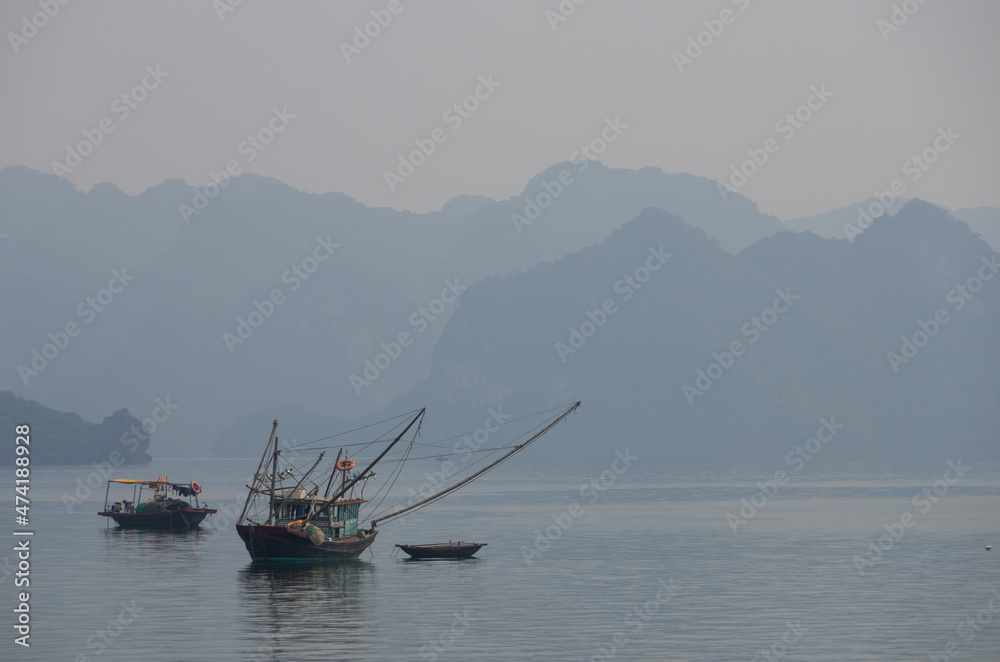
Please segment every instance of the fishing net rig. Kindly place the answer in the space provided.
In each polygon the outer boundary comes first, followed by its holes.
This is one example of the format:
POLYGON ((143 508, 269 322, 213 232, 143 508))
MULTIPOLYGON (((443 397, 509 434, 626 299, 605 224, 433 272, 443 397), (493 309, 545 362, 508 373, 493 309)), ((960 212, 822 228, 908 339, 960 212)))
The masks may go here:
POLYGON ((305 442, 278 448, 276 420, 252 485, 240 521, 245 518, 255 495, 279 489, 283 490, 289 481, 295 480, 294 492, 305 489, 311 495, 323 494, 326 505, 312 511, 307 519, 312 519, 321 514, 338 499, 358 487, 362 498, 366 483, 376 477, 375 465, 391 467, 387 478, 368 500, 375 505, 365 508, 370 512, 369 521, 372 527, 420 509, 476 480, 542 436, 575 411, 582 403, 576 402, 569 405, 562 405, 433 441, 419 441, 425 409, 414 410, 360 427, 305 442), (422 460, 441 459, 456 456, 471 458, 465 466, 447 476, 445 480, 410 490, 409 495, 382 508, 407 463, 422 460), (529 428, 502 444, 488 447, 465 446, 460 451, 448 443, 487 432, 487 440, 505 427, 531 420, 535 421, 529 428), (345 444, 351 436, 373 428, 382 432, 373 439, 345 444), (334 465, 321 468, 326 452, 335 448, 339 449, 334 465), (349 459, 351 468, 359 465, 365 468, 351 474, 336 467, 349 459), (334 477, 341 474, 343 479, 340 487, 333 491, 334 477), (269 457, 273 458, 271 472, 266 465, 269 457), (264 489, 269 482, 273 490, 264 489), (341 443, 328 443, 341 438, 341 443))

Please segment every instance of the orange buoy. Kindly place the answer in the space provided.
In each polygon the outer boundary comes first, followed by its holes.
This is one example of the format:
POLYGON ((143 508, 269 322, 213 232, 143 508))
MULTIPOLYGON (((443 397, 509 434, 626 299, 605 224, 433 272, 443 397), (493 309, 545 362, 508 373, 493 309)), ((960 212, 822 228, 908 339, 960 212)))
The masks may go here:
POLYGON ((190 486, 191 489, 194 494, 200 494, 201 490, 200 485, 195 481, 191 481, 190 486))
POLYGON ((341 471, 345 472, 350 470, 354 468, 355 464, 353 460, 346 459, 341 461, 336 464, 336 468, 341 471))

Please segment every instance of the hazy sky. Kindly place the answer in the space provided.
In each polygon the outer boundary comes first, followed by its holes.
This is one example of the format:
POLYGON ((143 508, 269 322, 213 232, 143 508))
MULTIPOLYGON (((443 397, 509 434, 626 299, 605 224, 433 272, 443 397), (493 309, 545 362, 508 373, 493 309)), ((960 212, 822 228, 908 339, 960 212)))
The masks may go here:
POLYGON ((107 180, 134 194, 171 177, 201 185, 227 166, 277 178, 307 192, 343 191, 369 205, 427 212, 462 193, 504 198, 520 193, 528 178, 594 140, 607 166, 633 168, 650 166, 727 181, 751 151, 763 162, 739 189, 766 211, 786 220, 850 204, 901 181, 907 197, 920 197, 951 207, 1000 206, 998 105, 1000 4, 994 0, 838 0, 586 1, 578 6, 572 0, 297 2, 202 0, 187 2, 71 2, 10 0, 2 3, 0 168, 18 163, 48 172, 82 141, 98 142, 66 177, 84 189, 107 180), (430 156, 417 155, 391 190, 386 178, 417 146, 420 140, 430 156), (906 163, 926 150, 934 164, 906 163))

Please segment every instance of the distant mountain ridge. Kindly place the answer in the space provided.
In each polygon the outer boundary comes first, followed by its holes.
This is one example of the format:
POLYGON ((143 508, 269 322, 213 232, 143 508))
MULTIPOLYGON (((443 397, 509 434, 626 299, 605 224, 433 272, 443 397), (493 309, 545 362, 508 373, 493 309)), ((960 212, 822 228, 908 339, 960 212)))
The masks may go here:
POLYGON ((892 217, 879 218, 853 243, 786 232, 761 240, 735 257, 713 245, 704 233, 659 210, 649 208, 602 243, 520 274, 485 280, 473 285, 437 344, 431 377, 392 404, 399 412, 421 404, 442 419, 473 424, 478 413, 499 405, 516 415, 556 403, 582 399, 587 432, 575 431, 571 445, 537 452, 554 462, 560 453, 595 452, 609 444, 664 461, 773 460, 781 466, 787 453, 810 438, 824 419, 837 425, 836 442, 823 451, 825 460, 853 461, 943 458, 950 455, 997 458, 996 432, 1000 419, 996 403, 1000 357, 995 345, 1000 283, 992 281, 998 254, 940 207, 914 200, 892 217), (614 284, 646 265, 651 248, 672 254, 629 300, 614 284), (934 330, 933 321, 941 309, 949 319, 934 330), (956 290, 971 282, 977 292, 956 290), (901 364, 890 355, 910 357, 901 364))
MULTIPOLYGON (((752 400, 725 400, 735 411, 701 407, 758 374, 776 398, 793 384, 806 412, 805 395, 818 387, 791 378, 806 370, 764 343, 793 332, 795 317, 828 296, 838 314, 826 327, 811 315, 808 328, 824 339, 832 326, 858 335, 865 361, 846 352, 842 335, 813 350, 807 338, 798 338, 789 354, 808 367, 827 360, 834 371, 867 371, 941 296, 940 271, 956 276, 975 245, 988 250, 967 228, 936 208, 878 219, 852 243, 794 233, 738 193, 722 200, 714 182, 692 175, 610 169, 594 161, 554 165, 530 180, 521 195, 500 201, 460 195, 438 212, 419 214, 367 207, 341 193, 305 194, 275 180, 248 174, 236 178, 186 223, 178 208, 191 204, 195 189, 173 179, 130 197, 108 183, 82 193, 65 181, 24 168, 0 170, 0 275, 6 315, 0 322, 7 349, 0 364, 0 386, 93 418, 119 402, 145 416, 166 393, 177 408, 156 432, 154 453, 174 455, 206 453, 243 454, 241 439, 278 409, 308 420, 304 430, 335 420, 361 422, 401 403, 437 403, 444 413, 428 421, 484 420, 485 405, 519 393, 507 406, 529 410, 594 392, 586 404, 614 401, 620 410, 601 412, 602 423, 587 432, 609 434, 665 406, 648 398, 655 383, 684 406, 673 417, 689 435, 698 430, 743 452, 775 430, 776 418, 754 414, 741 429, 734 422, 737 409, 771 406, 752 400), (690 406, 681 389, 735 340, 748 340, 739 329, 789 288, 801 298, 690 406), (18 370, 73 322, 80 330, 25 384, 18 370), (905 263, 878 240, 887 233, 895 250, 907 246, 913 263, 905 263), (909 279, 878 271, 878 261, 897 267, 909 279), (592 337, 579 335, 603 315, 607 318, 592 337), (645 352, 644 362, 611 350, 645 352), (861 274, 879 283, 877 300, 861 274), (127 287, 111 282, 122 273, 127 287), (557 353, 557 342, 575 351, 557 353)), ((993 293, 986 287, 947 331, 958 336, 993 293)), ((941 369, 952 379, 961 362, 941 369)), ((923 374, 917 360, 903 369, 923 374)), ((632 431, 652 435, 644 422, 632 431)), ((933 403, 914 419, 925 421, 933 403)))
POLYGON ((432 347, 460 301, 427 318, 427 326, 413 327, 412 315, 436 302, 446 281, 464 287, 480 279, 554 260, 603 239, 647 204, 674 205, 734 249, 782 228, 777 219, 759 214, 754 204, 735 194, 724 205, 711 181, 687 175, 668 175, 650 167, 640 171, 612 170, 596 162, 559 164, 531 180, 522 196, 499 202, 478 196, 460 196, 432 214, 417 214, 364 206, 343 193, 305 194, 273 179, 247 174, 236 177, 215 195, 172 179, 131 197, 109 183, 83 193, 64 180, 19 166, 0 170, 0 231, 8 235, 0 247, 4 306, 24 313, 0 319, 8 350, 0 364, 0 387, 16 389, 55 406, 96 416, 112 402, 127 404, 134 412, 153 408, 155 398, 168 392, 180 408, 157 433, 156 442, 181 454, 197 453, 235 420, 276 404, 294 405, 325 414, 355 419, 380 408, 428 374, 432 347), (511 218, 554 177, 569 168, 575 178, 532 227, 518 233, 511 218), (403 331, 414 340, 370 385, 356 391, 351 382, 403 331), (37 376, 18 370, 72 322, 82 330, 37 376), (319 240, 341 246, 305 280, 282 279, 290 269, 307 267, 319 240), (130 279, 123 292, 104 292, 115 270, 130 279), (258 311, 277 289, 281 302, 269 316, 258 311), (105 301, 96 317, 78 314, 99 298, 105 301), (259 385, 282 380, 281 400, 259 385))
MULTIPOLYGON (((869 226, 872 220, 883 215, 895 215, 907 200, 896 200, 887 207, 878 199, 872 198, 854 205, 785 222, 784 227, 795 232, 809 231, 822 237, 852 240, 869 226)), ((1000 250, 1000 209, 992 207, 980 207, 973 209, 957 209, 950 212, 953 218, 965 222, 972 231, 980 235, 995 250, 1000 250)))

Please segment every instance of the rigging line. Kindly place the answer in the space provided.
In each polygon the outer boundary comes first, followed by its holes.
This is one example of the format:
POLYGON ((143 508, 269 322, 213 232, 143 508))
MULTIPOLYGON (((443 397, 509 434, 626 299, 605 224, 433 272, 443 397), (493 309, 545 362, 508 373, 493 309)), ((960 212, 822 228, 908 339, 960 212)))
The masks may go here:
MULTIPOLYGON (((426 413, 426 409, 422 408, 406 425, 404 429, 393 439, 379 455, 360 471, 360 475, 356 476, 344 484, 339 488, 329 497, 330 501, 315 512, 309 518, 320 515, 345 494, 354 488, 362 476, 366 475, 405 435, 413 426, 422 420, 426 413)), ((420 425, 417 426, 417 434, 419 434, 420 425)))
MULTIPOLYGON (((369 520, 378 519, 385 513, 394 510, 399 506, 416 497, 421 495, 430 490, 440 487, 440 483, 429 487, 404 500, 400 501, 381 512, 373 515, 369 520)), ((466 473, 470 472, 475 466, 490 459, 496 452, 491 454, 477 460, 465 469, 466 473)), ((416 512, 435 502, 435 499, 412 509, 410 512, 416 512)), ((465 485, 461 485, 452 491, 457 492, 465 485)), ((468 482, 466 485, 476 480, 482 476, 480 476, 468 482)), ((460 482, 465 479, 461 479, 457 482, 460 482)))
POLYGON ((436 501, 481 477, 547 433, 580 407, 581 402, 577 401, 561 413, 551 418, 542 429, 534 434, 520 445, 464 479, 417 502, 371 520, 372 529, 379 523, 393 520, 412 510, 418 509, 427 504, 436 501))
MULTIPOLYGON (((395 482, 394 475, 398 476, 399 472, 401 472, 402 466, 401 464, 396 467, 391 469, 388 474, 388 478, 382 483, 368 501, 370 502, 376 499, 382 491, 388 487, 391 487, 390 484, 395 482)), ((366 480, 364 484, 368 484, 366 480)))
MULTIPOLYGON (((392 476, 392 472, 390 472, 391 484, 388 484, 385 492, 378 504, 373 507, 372 511, 377 510, 388 496, 392 488, 402 472, 406 456, 401 460, 400 460, 395 471, 395 476, 392 476)), ((409 453, 409 449, 412 449, 415 438, 413 438, 408 446, 407 454, 409 453)), ((381 492, 381 487, 373 497, 372 500, 381 492)))
MULTIPOLYGON (((390 434, 397 429, 403 426, 407 421, 405 420, 394 426, 384 433, 382 437, 368 442, 361 442, 354 444, 342 445, 341 448, 349 446, 362 446, 361 452, 364 452, 365 449, 375 444, 384 443, 390 440, 384 437, 390 434)), ((321 447, 303 449, 311 451, 319 450, 321 447)))
POLYGON ((389 435, 401 426, 405 421, 386 431, 383 435, 376 439, 364 442, 358 442, 350 444, 337 444, 329 446, 310 446, 302 445, 295 447, 297 450, 308 451, 328 450, 334 448, 363 447, 362 449, 372 445, 389 441, 389 435))
MULTIPOLYGON (((386 463, 401 463, 409 460, 430 459, 468 453, 489 453, 491 454, 477 459, 471 464, 462 470, 467 471, 479 464, 489 460, 491 456, 503 450, 508 450, 518 446, 518 441, 532 434, 537 430, 544 426, 548 421, 546 420, 514 438, 511 445, 466 451, 459 453, 448 453, 429 456, 425 456, 411 457, 406 460, 398 459, 382 460, 386 463)), ((419 492, 422 493, 428 491, 426 489, 419 492)))
MULTIPOLYGON (((394 510, 399 506, 416 497, 436 488, 440 487, 440 483, 430 486, 405 499, 402 500, 389 507, 384 511, 375 514, 369 519, 377 519, 382 516, 385 512, 394 510)), ((469 473, 479 464, 489 461, 491 457, 495 455, 502 450, 515 447, 517 444, 511 447, 502 447, 494 449, 492 453, 477 459, 471 464, 463 469, 462 473, 469 473)), ((514 441, 528 436, 542 428, 549 423, 548 418, 537 425, 515 438, 514 441)), ((413 509, 420 510, 423 506, 413 509)), ((452 476, 448 478, 453 478, 456 476, 452 476)), ((459 483, 463 479, 459 479, 459 483)))
MULTIPOLYGON (((514 443, 513 445, 480 449, 471 449, 453 453, 448 453, 426 456, 413 457, 408 459, 414 460, 421 459, 430 459, 468 453, 469 452, 486 452, 492 450, 500 450, 512 448, 518 444, 514 443)), ((517 436, 512 440, 515 442, 528 436, 545 425, 548 419, 538 424, 517 436)), ((386 457, 391 458, 398 453, 410 453, 409 448, 405 451, 398 451, 390 452, 386 457)), ((417 443, 418 446, 422 446, 441 447, 434 444, 421 444, 417 443)), ((401 460, 395 459, 383 460, 383 462, 398 462, 401 460)), ((522 420, 539 414, 535 414, 516 420, 522 420)), ((456 436, 449 439, 457 438, 456 436)), ((507 423, 512 423, 512 420, 507 423)))
MULTIPOLYGON (((433 490, 440 487, 441 483, 439 482, 417 492, 413 495, 395 503, 383 511, 373 514, 372 519, 376 519, 386 512, 392 511, 402 504, 429 491, 433 490)), ((504 450, 504 448, 493 449, 493 452, 489 455, 479 458, 463 469, 461 474, 450 476, 447 478, 455 478, 458 476, 460 482, 462 474, 470 473, 480 464, 489 461, 492 456, 497 454, 500 450, 504 450)), ((419 510, 420 508, 414 509, 419 510)))
POLYGON ((307 452, 326 450, 337 448, 367 447, 373 444, 383 443, 389 440, 388 435, 400 426, 397 425, 378 438, 372 440, 347 444, 340 443, 331 445, 321 446, 310 446, 306 444, 300 445, 293 447, 295 450, 307 452))
MULTIPOLYGON (((490 447, 483 449, 464 449, 460 451, 455 451, 448 453, 443 453, 414 457, 410 457, 411 460, 420 459, 429 459, 448 456, 465 454, 471 452, 481 452, 491 450, 499 447, 490 447)), ((405 450, 397 452, 390 452, 382 462, 400 462, 399 457, 408 455, 409 451, 405 450)), ((364 460, 358 458, 358 461, 370 460, 372 458, 364 458, 364 460)))
MULTIPOLYGON (((472 453, 480 453, 503 450, 514 448, 517 444, 511 445, 478 449, 473 450, 469 449, 458 452, 436 454, 432 455, 418 456, 410 457, 406 460, 400 458, 394 459, 383 459, 380 464, 399 463, 405 461, 413 461, 427 459, 435 459, 445 457, 450 457, 458 455, 464 455, 472 453)), ((358 459, 359 463, 365 461, 364 459, 358 459)))
MULTIPOLYGON (((283 460, 284 464, 294 469, 296 472, 301 473, 306 464, 310 458, 305 458, 304 462, 301 466, 295 464, 290 460, 279 454, 279 458, 283 460)), ((270 472, 265 472, 261 475, 266 475, 270 472)), ((286 449, 277 449, 280 451, 284 451, 286 449)))
MULTIPOLYGON (((397 418, 401 418, 410 416, 420 410, 416 409, 409 412, 392 417, 347 431, 324 437, 317 439, 295 446, 288 448, 297 448, 302 446, 306 446, 313 443, 330 439, 349 434, 394 420, 397 418)), ((400 426, 397 424, 393 429, 400 426)), ((356 446, 361 444, 352 444, 356 446)))
POLYGON ((508 425, 554 411, 565 409, 566 405, 561 405, 548 409, 526 415, 522 417, 501 422, 494 426, 484 427, 477 428, 468 432, 462 433, 443 439, 437 440, 433 443, 429 442, 425 444, 430 446, 449 441, 469 435, 482 430, 490 431, 490 427, 498 429, 506 425, 508 425))
MULTIPOLYGON (((391 471, 390 474, 392 483, 387 485, 387 488, 380 501, 372 510, 376 510, 388 496, 391 492, 392 488, 401 475, 406 462, 413 447, 416 442, 416 436, 420 434, 421 424, 411 439, 403 456, 400 460, 396 461, 397 465, 394 477, 391 471)), ((375 493, 377 495, 381 490, 375 493)))
POLYGON ((298 445, 290 448, 299 451, 311 451, 328 450, 338 448, 345 448, 361 446, 366 446, 381 441, 385 441, 388 439, 377 439, 373 441, 358 442, 347 444, 342 443, 322 446, 316 446, 298 445))
MULTIPOLYGON (((362 446, 387 440, 382 438, 368 442, 359 442, 352 444, 345 444, 305 448, 310 444, 354 432, 412 414, 418 410, 413 411, 375 423, 338 434, 332 435, 294 446, 287 447, 308 450, 326 450, 340 446, 345 447, 362 446)), ((489 428, 498 428, 554 411, 563 409, 567 405, 560 405, 551 408, 499 423, 489 428)), ((416 443, 423 445, 432 446, 466 436, 482 430, 490 430, 485 427, 480 427, 473 430, 432 442, 416 443)), ((383 437, 403 424, 401 423, 393 427, 389 432, 385 433, 383 437)))

